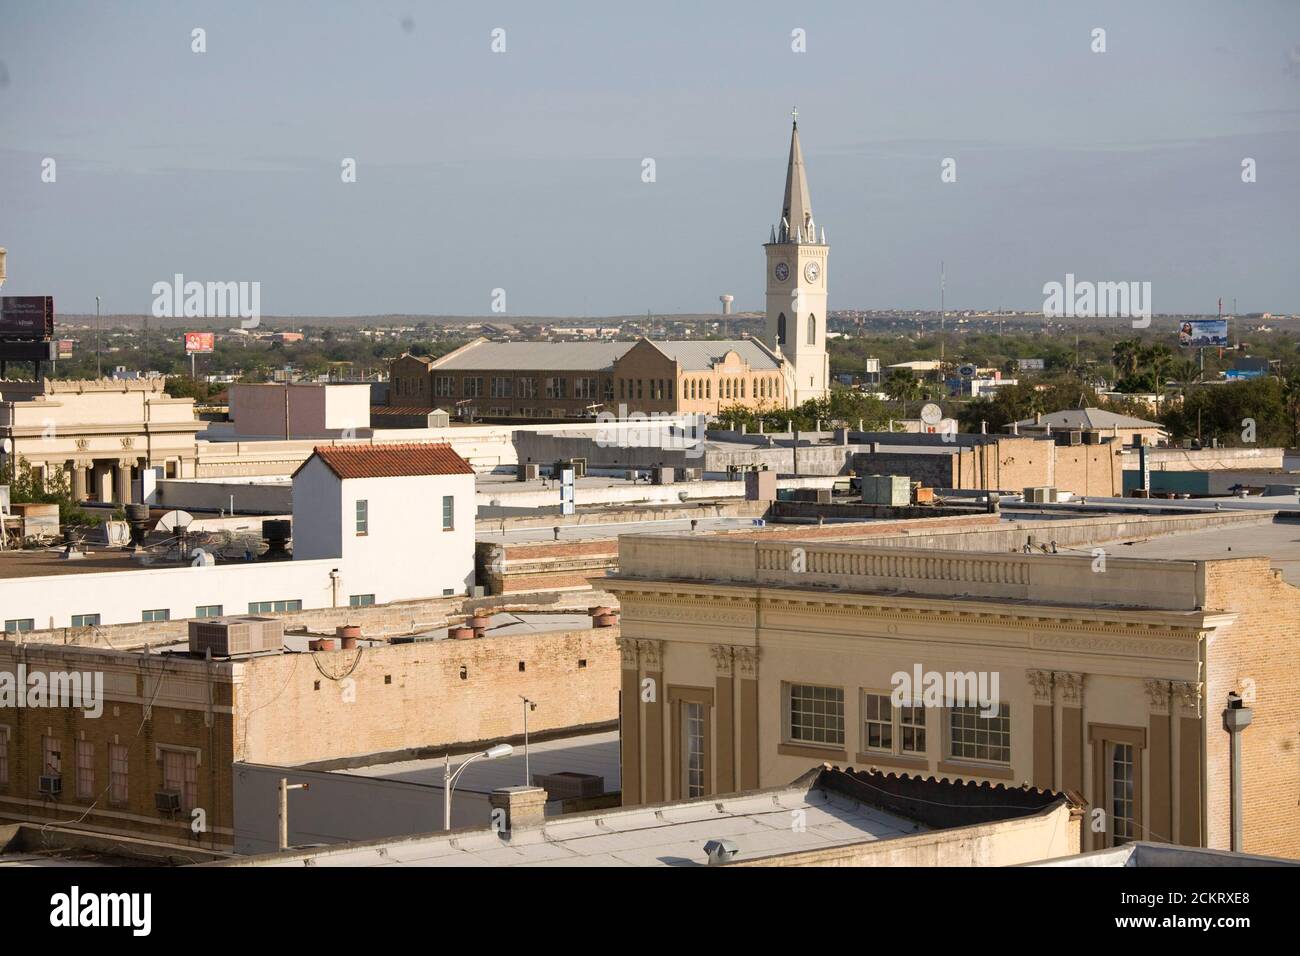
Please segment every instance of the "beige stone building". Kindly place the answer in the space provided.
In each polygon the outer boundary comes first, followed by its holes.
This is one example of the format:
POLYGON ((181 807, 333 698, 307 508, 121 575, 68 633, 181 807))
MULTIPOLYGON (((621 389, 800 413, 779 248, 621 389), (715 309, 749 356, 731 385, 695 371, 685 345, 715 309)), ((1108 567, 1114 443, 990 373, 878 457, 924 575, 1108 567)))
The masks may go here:
POLYGON ((0 381, 0 435, 7 458, 22 459, 43 472, 63 470, 69 473, 75 497, 118 502, 129 500, 130 482, 148 467, 161 467, 163 478, 194 477, 196 462, 196 434, 203 425, 195 417, 192 398, 173 398, 165 393, 163 380, 93 380, 61 381, 45 379, 39 382, 0 381))
POLYGON ((1296 774, 1300 596, 1263 557, 1157 561, 1096 554, 977 553, 795 541, 741 541, 645 535, 621 538, 618 574, 601 581, 622 603, 623 800, 649 803, 774 785, 822 762, 1077 792, 1093 809, 1084 848, 1095 849, 1137 839, 1216 848, 1229 847, 1228 739, 1221 718, 1230 692, 1249 694, 1255 712, 1244 749, 1246 851, 1300 857, 1300 777, 1296 774), (937 699, 921 693, 933 674, 947 690, 937 699), (972 707, 971 692, 987 690, 972 707))

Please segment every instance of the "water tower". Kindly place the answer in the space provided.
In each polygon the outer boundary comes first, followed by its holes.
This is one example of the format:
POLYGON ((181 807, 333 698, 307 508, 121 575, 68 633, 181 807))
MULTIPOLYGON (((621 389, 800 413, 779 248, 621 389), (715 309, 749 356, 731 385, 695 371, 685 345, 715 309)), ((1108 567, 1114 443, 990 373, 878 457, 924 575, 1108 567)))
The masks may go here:
POLYGON ((727 318, 732 312, 732 305, 734 301, 734 296, 730 294, 723 294, 719 296, 722 306, 722 329, 724 336, 729 333, 727 318))

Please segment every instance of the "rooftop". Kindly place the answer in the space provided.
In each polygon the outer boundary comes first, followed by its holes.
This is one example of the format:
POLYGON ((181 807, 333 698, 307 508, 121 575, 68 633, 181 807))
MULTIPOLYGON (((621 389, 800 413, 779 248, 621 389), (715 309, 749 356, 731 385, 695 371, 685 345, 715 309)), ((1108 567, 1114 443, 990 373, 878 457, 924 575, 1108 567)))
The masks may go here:
POLYGON ((489 827, 251 857, 217 864, 237 866, 707 866, 706 842, 725 839, 737 845, 739 863, 791 854, 874 843, 931 831, 1019 818, 1071 804, 1071 797, 1048 791, 958 783, 891 774, 820 767, 785 787, 669 803, 562 815, 504 835, 489 827), (803 825, 791 826, 795 814, 803 825))
POLYGON ((1056 429, 1095 429, 1116 427, 1121 428, 1163 428, 1159 423, 1149 421, 1092 407, 1077 409, 1067 409, 1041 415, 1038 421, 1033 418, 1025 419, 1016 423, 1020 426, 1049 425, 1056 429))
POLYGON ((401 444, 316 446, 313 454, 340 479, 466 474, 474 475, 473 468, 448 444, 424 443, 405 443, 401 444))

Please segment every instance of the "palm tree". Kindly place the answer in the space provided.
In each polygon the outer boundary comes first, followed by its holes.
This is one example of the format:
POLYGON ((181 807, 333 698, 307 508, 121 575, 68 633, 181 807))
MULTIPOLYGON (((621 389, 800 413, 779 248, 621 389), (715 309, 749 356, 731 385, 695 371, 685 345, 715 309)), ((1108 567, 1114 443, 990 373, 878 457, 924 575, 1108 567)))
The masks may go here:
POLYGON ((1137 338, 1117 341, 1112 348, 1112 360, 1117 380, 1137 375, 1141 362, 1142 343, 1137 338))
POLYGON ((902 417, 906 418, 907 401, 920 397, 921 392, 920 384, 911 371, 906 369, 896 369, 885 382, 885 392, 892 400, 902 403, 902 417))

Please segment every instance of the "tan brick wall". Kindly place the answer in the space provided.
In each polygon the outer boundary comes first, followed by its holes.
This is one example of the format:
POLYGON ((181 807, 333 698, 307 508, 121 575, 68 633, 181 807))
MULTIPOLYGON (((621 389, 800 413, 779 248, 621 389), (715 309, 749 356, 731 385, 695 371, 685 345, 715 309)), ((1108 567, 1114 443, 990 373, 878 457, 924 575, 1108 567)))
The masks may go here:
POLYGON ((1112 444, 1061 446, 1042 439, 1007 437, 997 442, 962 450, 959 456, 957 487, 995 489, 1018 491, 1030 486, 1049 486, 1081 495, 1119 495, 1122 491, 1122 459, 1116 453, 1118 446, 1112 444))
POLYGON ((369 754, 504 738, 523 733, 520 694, 539 702, 528 721, 533 732, 614 721, 618 717, 619 653, 615 641, 618 627, 459 641, 441 641, 257 659, 242 665, 243 679, 237 688, 235 760, 289 765, 369 754), (345 676, 354 682, 354 703, 343 701, 345 676))
POLYGON ((1237 622, 1217 637, 1208 649, 1205 711, 1207 766, 1208 846, 1224 850, 1230 846, 1230 771, 1228 734, 1223 730, 1222 715, 1228 691, 1244 692, 1254 682, 1253 724, 1243 732, 1244 850, 1253 853, 1300 858, 1300 591, 1273 574, 1266 557, 1207 562, 1206 574, 1206 607, 1238 612, 1237 622))

